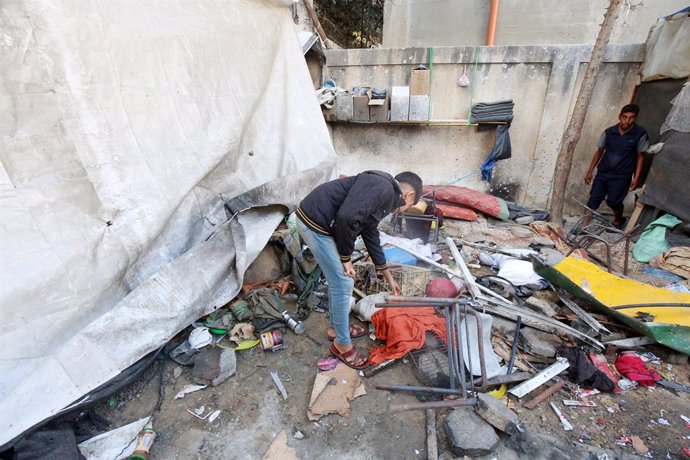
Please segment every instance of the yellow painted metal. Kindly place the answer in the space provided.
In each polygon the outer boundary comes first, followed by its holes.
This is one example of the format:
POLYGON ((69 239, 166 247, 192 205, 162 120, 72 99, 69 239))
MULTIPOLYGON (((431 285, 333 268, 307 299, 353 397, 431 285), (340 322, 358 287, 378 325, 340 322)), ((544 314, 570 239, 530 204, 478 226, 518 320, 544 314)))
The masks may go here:
MULTIPOLYGON (((592 263, 575 257, 569 256, 553 267, 602 304, 613 309, 618 306, 640 304, 655 304, 680 303, 690 304, 690 294, 683 293, 653 286, 611 274, 592 263)), ((690 326, 690 311, 689 307, 659 306, 651 306, 620 309, 616 312, 635 318, 640 313, 652 315, 655 323, 660 323, 690 326)))

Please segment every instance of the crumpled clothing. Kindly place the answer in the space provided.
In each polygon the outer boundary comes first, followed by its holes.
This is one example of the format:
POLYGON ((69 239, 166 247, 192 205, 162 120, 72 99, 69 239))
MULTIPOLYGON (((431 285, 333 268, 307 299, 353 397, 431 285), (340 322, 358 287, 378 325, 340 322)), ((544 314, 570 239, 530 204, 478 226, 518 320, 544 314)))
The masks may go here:
POLYGON ((374 347, 369 353, 369 363, 375 365, 387 359, 394 359, 401 358, 411 351, 421 348, 424 344, 427 331, 434 333, 446 344, 446 326, 444 318, 437 316, 433 307, 411 308, 385 308, 375 313, 372 317, 372 322, 375 327, 375 333, 377 339, 386 341, 385 345, 374 347))
POLYGON ((615 366, 619 373, 628 379, 635 381, 644 386, 651 386, 662 377, 652 369, 647 368, 645 364, 639 356, 634 352, 623 352, 615 362, 615 366))
POLYGON ((567 358, 570 364, 568 370, 570 378, 579 385, 589 388, 594 388, 604 392, 610 393, 614 391, 615 385, 607 375, 598 369, 589 360, 585 352, 580 348, 566 348, 559 350, 559 355, 567 358))

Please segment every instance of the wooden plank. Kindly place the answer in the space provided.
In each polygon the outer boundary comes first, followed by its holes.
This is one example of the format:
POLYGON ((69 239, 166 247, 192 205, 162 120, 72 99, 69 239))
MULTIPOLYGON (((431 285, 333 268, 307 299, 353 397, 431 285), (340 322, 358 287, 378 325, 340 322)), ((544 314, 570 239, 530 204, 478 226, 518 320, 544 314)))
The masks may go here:
POLYGON ((555 384, 522 406, 530 410, 534 409, 540 403, 547 399, 555 393, 565 385, 564 380, 555 384))
MULTIPOLYGON (((630 234, 636 225, 646 205, 644 205, 639 198, 630 217, 623 233, 630 234)), ((643 191, 644 193, 644 186, 643 191)))
POLYGON ((427 459, 432 460, 437 460, 438 458, 437 436, 436 429, 436 414, 435 410, 431 409, 426 409, 426 421, 427 443, 427 459))
POLYGON ((588 111, 601 65, 603 61, 607 44, 610 40, 611 35, 622 0, 609 0, 609 4, 603 21, 593 47, 573 110, 560 144, 559 152, 555 162, 556 166, 554 176, 549 206, 550 221, 562 226, 563 211, 566 189, 572 165, 573 156, 578 143, 586 115, 588 111))

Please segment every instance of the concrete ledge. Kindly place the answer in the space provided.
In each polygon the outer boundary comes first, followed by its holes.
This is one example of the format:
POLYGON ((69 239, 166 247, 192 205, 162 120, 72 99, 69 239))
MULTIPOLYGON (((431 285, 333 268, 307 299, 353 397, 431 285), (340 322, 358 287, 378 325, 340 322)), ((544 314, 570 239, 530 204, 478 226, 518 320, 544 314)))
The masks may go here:
MULTIPOLYGON (((475 52, 478 50, 477 63, 482 64, 503 64, 548 63, 563 59, 576 59, 580 62, 588 62, 592 46, 584 44, 580 45, 520 46, 468 47, 434 47, 434 64, 442 64, 475 63, 475 52)), ((379 49, 350 49, 326 50, 326 67, 357 66, 398 65, 408 65, 429 64, 429 48, 381 48, 379 49)), ((629 62, 643 62, 644 56, 645 44, 609 44, 604 55, 604 62, 610 63, 629 62)))

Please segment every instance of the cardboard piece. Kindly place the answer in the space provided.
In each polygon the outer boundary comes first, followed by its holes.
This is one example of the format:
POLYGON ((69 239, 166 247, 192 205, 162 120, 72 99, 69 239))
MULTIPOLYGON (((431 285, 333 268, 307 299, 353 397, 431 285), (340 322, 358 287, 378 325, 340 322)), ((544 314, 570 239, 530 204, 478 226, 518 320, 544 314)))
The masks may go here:
POLYGON ((370 118, 372 121, 383 122, 388 121, 389 104, 390 98, 388 94, 387 94, 385 99, 374 99, 370 100, 369 104, 370 118), (372 105, 372 102, 373 102, 380 105, 372 105))
POLYGON ((316 375, 309 404, 308 415, 309 420, 314 421, 318 420, 323 416, 328 414, 337 413, 342 416, 350 416, 350 401, 359 396, 366 394, 366 390, 364 385, 356 371, 340 362, 333 370, 319 373, 316 375))
POLYGON ((426 121, 428 117, 430 99, 430 95, 411 95, 409 99, 409 120, 420 121, 426 121))
POLYGON ((407 121, 409 118, 409 106, 410 98, 409 87, 405 86, 395 86, 391 88, 391 121, 407 121))
POLYGON ((353 104, 353 114, 352 121, 370 121, 369 104, 369 96, 352 96, 353 104))
POLYGON ((299 460, 299 459, 294 448, 290 448, 287 444, 287 435, 285 430, 282 430, 276 437, 263 457, 262 460, 299 460))
POLYGON ((424 70, 412 70, 410 80, 410 95, 429 95, 430 70, 426 69, 424 70))

